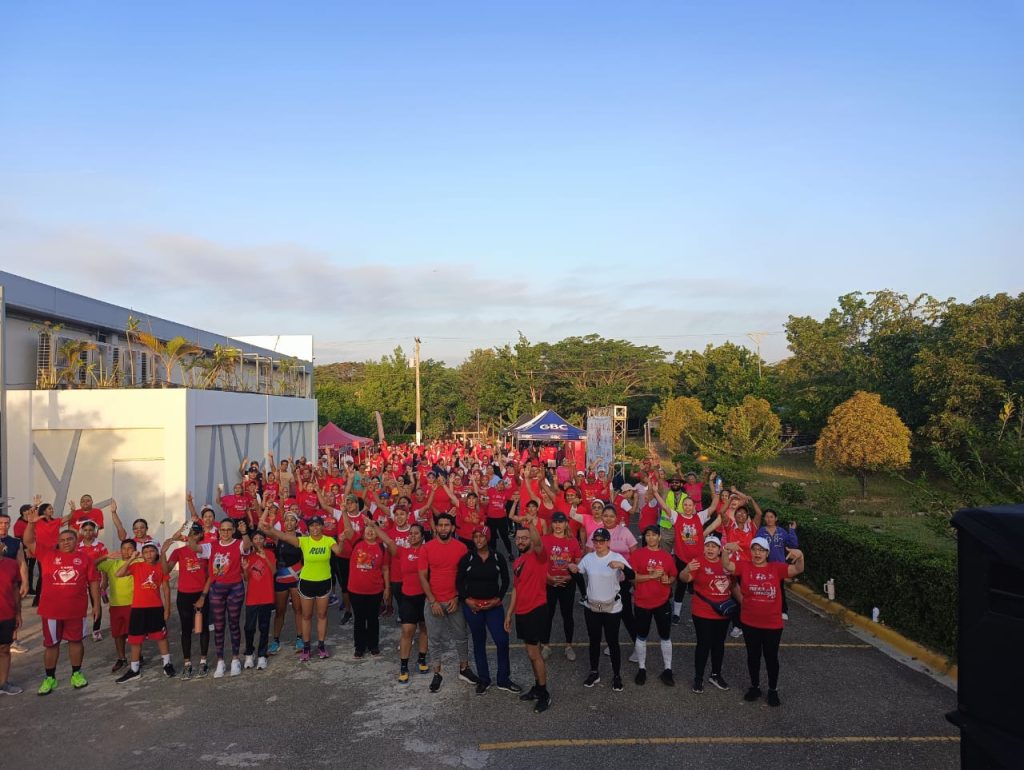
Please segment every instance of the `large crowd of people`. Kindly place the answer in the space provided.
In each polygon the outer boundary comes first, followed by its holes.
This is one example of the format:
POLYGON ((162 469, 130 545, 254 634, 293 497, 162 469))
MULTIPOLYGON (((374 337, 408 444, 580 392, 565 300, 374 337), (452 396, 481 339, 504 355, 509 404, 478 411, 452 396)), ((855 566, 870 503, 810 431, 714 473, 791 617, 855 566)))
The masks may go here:
POLYGON ((101 642, 103 605, 107 605, 115 682, 124 683, 143 677, 145 642, 154 642, 161 676, 192 678, 238 676, 248 669, 262 670, 293 645, 281 637, 289 614, 295 619, 294 654, 301 665, 337 653, 327 645, 330 610, 336 606, 340 624, 352 626, 352 658, 382 657, 381 622, 399 624, 401 631, 396 664, 399 684, 433 671, 427 690, 437 693, 450 670, 482 696, 492 687, 516 694, 540 713, 552 706, 547 673, 553 630, 560 617, 565 658, 576 661, 575 604, 582 603, 590 668, 581 686, 594 687, 602 678, 602 653, 609 658, 612 691, 623 691, 623 653, 634 666, 633 685, 647 683, 648 642, 652 624, 659 640, 662 685, 674 687, 672 627, 680 624, 687 593, 695 640, 691 690, 703 694, 705 681, 719 690, 730 690, 722 671, 727 635, 745 639, 749 685, 743 699, 779 706, 779 646, 788 611, 783 585, 805 567, 793 521, 787 524, 709 470, 669 473, 655 456, 624 477, 596 464, 580 468, 554 445, 517 447, 437 440, 427 445, 382 445, 363 453, 329 454, 318 460, 244 460, 228 495, 220 485, 214 501, 197 509, 191 493, 185 495, 185 520, 162 545, 150 535, 147 520, 137 517, 127 531, 113 501, 105 513, 87 493, 62 513, 38 497, 21 507, 17 521, 0 513, 0 695, 23 691, 9 680, 11 652, 22 652, 23 600, 31 593, 42 627, 44 677, 37 693, 45 696, 57 688, 60 647, 66 641, 73 689, 88 686, 82 668, 86 638, 101 642), (534 680, 527 689, 512 680, 510 640, 512 632, 524 645, 534 680), (180 624, 180 671, 173 662, 167 637, 173 602, 180 624), (112 525, 120 547, 109 553, 98 535, 112 525), (766 669, 766 693, 762 690, 761 663, 766 669), (631 641, 623 651, 621 629, 631 641), (170 583, 178 570, 174 599, 170 583))

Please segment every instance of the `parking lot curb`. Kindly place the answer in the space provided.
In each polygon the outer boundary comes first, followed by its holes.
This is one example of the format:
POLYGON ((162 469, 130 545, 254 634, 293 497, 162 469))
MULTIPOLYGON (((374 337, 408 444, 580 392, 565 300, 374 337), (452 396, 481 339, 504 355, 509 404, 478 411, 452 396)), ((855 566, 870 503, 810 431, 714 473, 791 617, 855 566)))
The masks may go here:
POLYGON ((797 595, 804 601, 846 625, 853 626, 935 671, 942 676, 958 681, 958 666, 944 655, 927 648, 884 625, 859 614, 834 601, 827 599, 806 586, 796 583, 787 586, 787 590, 797 595))

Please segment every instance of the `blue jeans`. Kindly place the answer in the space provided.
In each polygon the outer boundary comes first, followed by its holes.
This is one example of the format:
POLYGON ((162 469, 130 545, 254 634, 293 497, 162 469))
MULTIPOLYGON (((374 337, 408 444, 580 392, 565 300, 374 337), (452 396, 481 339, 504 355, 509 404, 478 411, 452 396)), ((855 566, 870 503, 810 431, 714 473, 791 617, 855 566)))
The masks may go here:
POLYGON ((487 631, 489 632, 497 648, 497 659, 498 663, 497 682, 501 684, 510 681, 509 636, 504 627, 504 610, 502 605, 476 613, 463 603, 463 612, 472 637, 477 674, 481 682, 491 684, 487 655, 486 644, 487 631))

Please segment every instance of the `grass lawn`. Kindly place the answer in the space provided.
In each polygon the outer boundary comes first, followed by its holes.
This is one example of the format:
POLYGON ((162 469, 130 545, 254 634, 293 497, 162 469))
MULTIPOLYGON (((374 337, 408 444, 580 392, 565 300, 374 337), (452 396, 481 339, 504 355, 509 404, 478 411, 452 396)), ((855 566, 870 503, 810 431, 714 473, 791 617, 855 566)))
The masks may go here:
POLYGON ((758 477, 744 491, 758 499, 780 500, 776 484, 788 481, 806 484, 807 501, 799 506, 814 510, 814 489, 822 479, 835 478, 845 492, 840 508, 842 518, 851 523, 894 534, 939 550, 953 551, 957 547, 954 540, 937 532, 932 520, 915 509, 914 501, 915 493, 913 486, 897 478, 884 474, 868 477, 866 485, 867 496, 862 499, 857 478, 840 476, 832 477, 818 470, 814 464, 813 453, 781 456, 759 467, 758 477))

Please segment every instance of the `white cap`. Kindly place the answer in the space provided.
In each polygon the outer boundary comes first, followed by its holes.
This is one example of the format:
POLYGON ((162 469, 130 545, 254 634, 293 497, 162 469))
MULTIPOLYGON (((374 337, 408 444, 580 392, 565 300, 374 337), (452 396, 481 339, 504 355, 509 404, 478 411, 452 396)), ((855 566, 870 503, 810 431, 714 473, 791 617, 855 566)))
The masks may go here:
POLYGON ((765 551, 770 550, 770 546, 769 542, 766 538, 762 537, 754 537, 751 542, 751 547, 756 545, 762 547, 765 551))

